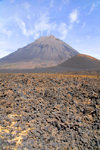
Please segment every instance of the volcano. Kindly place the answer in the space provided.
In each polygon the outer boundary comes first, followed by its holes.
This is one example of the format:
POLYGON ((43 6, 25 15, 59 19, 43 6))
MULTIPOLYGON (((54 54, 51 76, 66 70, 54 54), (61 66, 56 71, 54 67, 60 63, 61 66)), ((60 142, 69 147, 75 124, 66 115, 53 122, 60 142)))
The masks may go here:
POLYGON ((30 69, 44 67, 42 68, 48 67, 55 66, 74 56, 78 54, 78 52, 70 46, 64 42, 57 38, 52 35, 49 36, 41 37, 32 43, 22 48, 21 48, 5 57, 1 59, 0 60, 0 68, 3 69, 30 69))

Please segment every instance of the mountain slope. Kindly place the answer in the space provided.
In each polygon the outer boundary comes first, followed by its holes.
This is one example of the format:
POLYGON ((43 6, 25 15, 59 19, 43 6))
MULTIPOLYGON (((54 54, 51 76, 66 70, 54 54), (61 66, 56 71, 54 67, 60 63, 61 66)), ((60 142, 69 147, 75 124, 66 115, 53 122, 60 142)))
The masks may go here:
POLYGON ((60 67, 61 67, 73 69, 84 69, 82 70, 87 69, 96 69, 100 68, 100 60, 96 59, 96 58, 86 55, 82 54, 78 54, 80 55, 77 55, 73 57, 68 60, 67 60, 59 65, 57 66, 60 67))
POLYGON ((100 60, 96 59, 93 57, 87 55, 79 54, 62 63, 56 66, 52 67, 43 68, 27 69, 0 69, 0 73, 68 73, 75 74, 73 73, 78 74, 86 74, 84 75, 88 74, 95 75, 100 75, 100 60))
POLYGON ((66 60, 78 54, 78 52, 64 42, 58 39, 52 35, 51 36, 43 37, 40 38, 34 42, 22 48, 21 48, 7 56, 1 59, 0 58, 0 62, 4 68, 15 68, 19 69, 30 68, 41 67, 54 66, 61 63, 66 60))

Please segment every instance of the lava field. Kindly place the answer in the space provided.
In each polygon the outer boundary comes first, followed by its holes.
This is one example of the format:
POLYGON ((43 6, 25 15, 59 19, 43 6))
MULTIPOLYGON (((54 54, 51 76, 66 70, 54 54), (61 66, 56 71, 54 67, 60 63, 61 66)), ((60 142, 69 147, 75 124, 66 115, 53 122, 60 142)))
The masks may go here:
POLYGON ((100 87, 100 76, 78 75, 51 74, 32 74, 0 74, 0 150, 99 150, 100 148, 100 87))

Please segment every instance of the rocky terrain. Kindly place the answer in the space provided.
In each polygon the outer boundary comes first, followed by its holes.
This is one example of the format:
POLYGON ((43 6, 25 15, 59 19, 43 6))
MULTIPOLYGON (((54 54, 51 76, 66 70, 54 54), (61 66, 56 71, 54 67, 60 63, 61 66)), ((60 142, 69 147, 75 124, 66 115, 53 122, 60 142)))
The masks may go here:
POLYGON ((100 125, 100 80, 100 76, 71 75, 57 74, 0 74, 0 150, 46 150, 100 150, 100 133, 99 129, 100 125))

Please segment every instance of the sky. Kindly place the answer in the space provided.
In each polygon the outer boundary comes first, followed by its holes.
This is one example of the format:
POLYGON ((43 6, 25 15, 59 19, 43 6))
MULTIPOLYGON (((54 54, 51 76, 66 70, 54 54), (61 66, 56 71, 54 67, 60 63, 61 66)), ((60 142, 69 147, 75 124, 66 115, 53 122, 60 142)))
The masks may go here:
POLYGON ((90 55, 99 59, 100 59, 100 0, 0 0, 0 58, 1 58, 30 43, 33 42, 40 37, 43 36, 53 35, 62 40, 81 53, 90 55))

